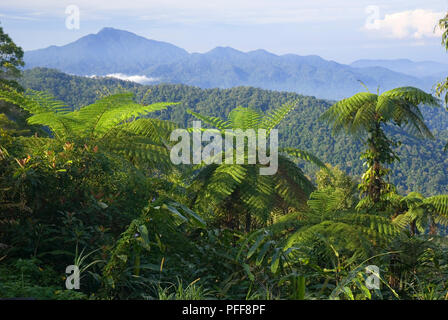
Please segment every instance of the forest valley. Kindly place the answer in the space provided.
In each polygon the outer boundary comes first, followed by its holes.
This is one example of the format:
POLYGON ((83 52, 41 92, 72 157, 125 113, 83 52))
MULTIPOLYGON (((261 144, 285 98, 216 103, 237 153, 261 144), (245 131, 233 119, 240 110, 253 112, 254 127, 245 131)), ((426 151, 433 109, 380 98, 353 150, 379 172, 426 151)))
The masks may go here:
MULTIPOLYGON (((268 164, 250 161, 246 153, 243 159, 225 163, 225 152, 213 152, 222 161, 173 164, 169 153, 176 144, 169 136, 178 129, 195 130, 161 116, 171 113, 185 120, 186 113, 223 138, 228 130, 252 130, 267 137, 282 124, 286 124, 302 106, 305 97, 290 99, 263 111, 256 108, 237 106, 221 118, 190 110, 180 113, 177 101, 154 100, 154 91, 148 90, 141 96, 121 86, 99 92, 94 102, 78 107, 68 105, 47 92, 23 88, 20 82, 23 52, 0 28, 0 252, 0 298, 26 297, 38 299, 188 299, 362 299, 448 299, 448 194, 400 193, 391 181, 391 166, 403 160, 395 152, 403 142, 390 134, 390 128, 400 129, 419 141, 435 139, 422 114, 422 108, 444 109, 443 102, 447 103, 448 78, 437 85, 435 96, 413 87, 400 87, 384 92, 365 91, 333 103, 317 119, 331 129, 334 136, 345 134, 356 147, 364 171, 360 177, 348 175, 342 168, 324 162, 307 149, 282 145, 283 134, 279 134, 278 162, 275 174, 259 174, 268 164), (66 290, 66 267, 75 265, 80 272, 79 290, 66 290), (379 286, 372 288, 367 286, 368 266, 378 266, 379 286)), ((448 15, 439 22, 443 32, 442 44, 448 50, 448 15)), ((244 140, 243 150, 248 149, 249 140, 244 140)))

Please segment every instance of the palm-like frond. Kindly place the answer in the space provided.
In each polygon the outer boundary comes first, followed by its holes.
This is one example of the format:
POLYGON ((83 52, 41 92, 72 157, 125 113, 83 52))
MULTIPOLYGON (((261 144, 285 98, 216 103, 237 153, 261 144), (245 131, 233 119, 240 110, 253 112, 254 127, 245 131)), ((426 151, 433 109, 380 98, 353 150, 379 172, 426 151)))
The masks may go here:
POLYGON ((419 193, 412 192, 400 200, 402 213, 397 216, 393 219, 393 224, 401 228, 405 228, 414 222, 418 230, 423 233, 431 220, 435 224, 446 226, 448 225, 448 195, 439 195, 425 198, 419 193))
POLYGON ((179 127, 173 122, 151 118, 141 118, 131 122, 127 122, 119 126, 119 132, 122 134, 141 136, 149 138, 156 143, 162 144, 163 143, 168 143, 167 139, 173 130, 179 127))
POLYGON ((11 87, 2 86, 5 88, 0 90, 0 99, 17 105, 24 109, 32 114, 44 113, 49 112, 63 114, 72 111, 64 102, 57 100, 51 95, 45 92, 41 92, 29 89, 24 94, 18 91, 11 87))
POLYGON ((13 88, 9 87, 3 87, 5 88, 0 90, 0 99, 14 104, 29 112, 32 116, 27 119, 28 123, 35 125, 43 125, 47 126, 58 136, 65 134, 70 131, 69 122, 64 119, 66 115, 71 109, 64 103, 56 99, 49 94, 44 92, 40 92, 32 90, 28 90, 24 93, 19 92, 13 88))
MULTIPOLYGON (((282 207, 294 207, 298 208, 304 205, 309 195, 315 188, 297 164, 292 161, 289 157, 296 157, 316 164, 319 166, 326 167, 321 161, 309 153, 298 149, 288 148, 280 151, 284 153, 278 156, 278 170, 274 175, 270 176, 259 175, 259 171, 262 165, 258 164, 248 164, 248 156, 244 154, 244 165, 229 165, 225 163, 201 166, 192 188, 198 189, 198 195, 194 201, 195 205, 205 211, 226 212, 237 212, 244 213, 255 219, 259 225, 265 225, 275 208, 282 207)), ((224 134, 227 129, 255 130, 266 129, 267 136, 290 111, 294 109, 296 103, 287 103, 277 111, 273 111, 266 116, 250 108, 237 107, 229 113, 227 122, 215 117, 208 117, 189 111, 192 115, 212 126, 216 127, 220 133, 224 134)), ((232 155, 236 157, 235 148, 232 155)), ((215 155, 219 158, 223 155, 215 155)))
POLYGON ((70 114, 70 118, 74 120, 78 125, 75 129, 79 135, 87 134, 94 138, 100 138, 112 129, 119 125, 124 124, 128 121, 137 117, 146 115, 152 112, 166 109, 166 107, 174 103, 157 103, 150 105, 143 105, 133 102, 133 93, 121 93, 109 96, 99 100, 92 104, 81 108, 78 110, 70 114))
POLYGON ((430 94, 427 93, 420 89, 413 87, 400 87, 385 92, 381 95, 388 97, 398 100, 401 100, 413 105, 417 106, 423 104, 428 106, 439 107, 440 105, 440 101, 430 94))
POLYGON ((380 95, 373 94, 368 92, 362 92, 336 103, 322 115, 322 119, 332 123, 334 131, 337 132, 344 130, 349 133, 356 135, 365 134, 376 122, 387 122, 392 121, 397 124, 405 126, 410 133, 418 136, 427 137, 432 137, 432 134, 425 124, 422 113, 418 107, 423 104, 428 106, 439 107, 440 103, 438 99, 427 93, 417 88, 411 87, 401 87, 387 91, 380 95))
POLYGON ((434 215, 435 222, 442 225, 447 226, 448 224, 448 195, 439 195, 435 196, 429 197, 423 200, 423 203, 430 206, 431 213, 434 215))
POLYGON ((295 158, 299 158, 300 159, 314 164, 321 168, 327 169, 326 165, 318 158, 309 152, 296 148, 282 148, 278 151, 288 155, 295 158))
MULTIPOLYGON (((201 189, 197 197, 196 206, 200 207, 202 210, 209 211, 209 209, 215 209, 221 205, 234 191, 244 180, 246 176, 247 170, 244 166, 235 164, 236 165, 223 165, 217 166, 213 164, 204 168, 206 169, 201 173, 201 189)), ((195 180, 199 182, 200 180, 195 180)))
POLYGON ((292 111, 297 107, 297 102, 292 102, 294 103, 286 103, 279 108, 272 111, 265 116, 262 121, 260 125, 260 127, 267 130, 267 134, 269 134, 272 129, 278 126, 283 119, 292 111))
POLYGON ((291 264, 298 263, 297 258, 304 258, 307 254, 311 254, 313 259, 318 259, 319 256, 324 255, 320 243, 324 243, 332 249, 329 251, 351 251, 359 257, 369 257, 375 246, 388 244, 395 236, 400 235, 400 228, 392 224, 389 218, 373 214, 362 213, 350 210, 338 210, 343 199, 339 195, 329 193, 325 191, 316 191, 311 194, 307 208, 300 212, 293 212, 283 216, 274 223, 249 235, 241 245, 240 256, 244 249, 248 247, 246 258, 255 260, 256 264, 269 263, 272 272, 277 272, 278 266, 286 263, 291 264))
POLYGON ((123 154, 131 158, 144 160, 155 165, 160 162, 164 165, 169 164, 169 153, 167 147, 169 135, 176 126, 171 122, 145 118, 149 113, 162 110, 176 103, 157 103, 149 105, 145 105, 134 102, 132 93, 117 93, 98 100, 92 104, 73 111, 63 103, 54 99, 50 94, 33 91, 23 94, 12 89, 0 90, 0 98, 18 105, 33 115, 26 120, 31 124, 37 124, 49 127, 56 137, 64 140, 77 139, 86 139, 93 143, 109 150, 123 154))
POLYGON ((280 155, 278 156, 278 171, 273 177, 275 184, 275 189, 278 196, 287 204, 293 207, 300 208, 307 200, 309 196, 315 189, 314 185, 311 182, 305 175, 300 167, 289 159, 280 155))
POLYGON ((249 172, 244 180, 239 186, 242 201, 245 205, 249 214, 256 219, 259 224, 262 225, 267 221, 274 205, 274 197, 271 195, 275 194, 274 185, 274 181, 269 176, 263 175, 259 175, 257 171, 259 170, 257 166, 252 166, 247 168, 249 172))
POLYGON ((321 117, 322 119, 333 123, 333 131, 338 132, 345 130, 351 132, 355 132, 358 130, 362 129, 362 124, 369 126, 372 124, 368 121, 377 102, 377 95, 367 92, 360 92, 349 98, 344 99, 336 103, 327 110, 321 117), (365 110, 366 114, 358 114, 359 110, 365 110))
POLYGON ((259 112, 250 108, 237 107, 230 112, 228 117, 232 128, 235 129, 239 129, 243 130, 252 129, 257 130, 259 127, 263 117, 259 112))
POLYGON ((211 117, 203 115, 202 115, 191 110, 186 111, 200 120, 208 124, 221 130, 231 129, 230 122, 228 121, 222 120, 221 118, 217 117, 211 117))
POLYGON ((443 44, 448 51, 448 14, 446 14, 443 18, 439 20, 438 25, 439 29, 443 32, 442 35, 442 46, 443 44))
POLYGON ((388 108, 379 114, 387 121, 392 120, 399 125, 404 124, 407 130, 412 134, 422 137, 433 138, 432 134, 424 122, 423 116, 418 106, 422 104, 428 106, 437 107, 441 106, 439 100, 432 96, 417 88, 411 87, 401 87, 385 92, 380 96, 384 101, 388 101, 388 108))

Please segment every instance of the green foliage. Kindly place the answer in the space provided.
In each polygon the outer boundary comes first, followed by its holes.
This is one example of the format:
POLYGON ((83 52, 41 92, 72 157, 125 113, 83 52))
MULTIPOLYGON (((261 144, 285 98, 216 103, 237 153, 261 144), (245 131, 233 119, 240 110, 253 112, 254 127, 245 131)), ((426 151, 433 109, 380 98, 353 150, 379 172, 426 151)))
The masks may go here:
MULTIPOLYGON (((442 34, 442 39, 441 43, 444 48, 448 51, 448 13, 446 16, 439 20, 438 26, 439 28, 443 33, 442 34)), ((445 104, 448 104, 448 95, 445 94, 446 93, 448 89, 448 78, 443 82, 439 82, 437 85, 436 89, 436 93, 439 97, 443 95, 444 95, 445 93, 444 101, 445 99, 445 104)))
POLYGON ((383 178, 390 172, 383 166, 391 164, 399 159, 392 148, 397 144, 385 135, 383 126, 389 123, 405 128, 409 133, 422 138, 434 138, 431 132, 425 124, 423 114, 419 108, 421 104, 438 107, 439 103, 437 99, 419 89, 411 87, 403 87, 390 90, 380 94, 373 94, 369 92, 362 92, 336 103, 322 115, 322 119, 331 123, 335 132, 345 131, 347 133, 359 138, 366 138, 363 143, 367 149, 360 158, 365 159, 367 168, 362 178, 363 182, 360 186, 362 192, 367 194, 373 204, 377 206, 382 194, 391 192, 391 186, 383 178))
POLYGON ((163 288, 159 285, 158 290, 158 300, 204 300, 210 297, 206 289, 196 284, 199 279, 196 280, 189 284, 185 288, 182 282, 179 278, 177 285, 173 284, 171 286, 163 288))
POLYGON ((162 110, 173 103, 157 103, 149 105, 139 104, 133 101, 133 93, 120 93, 108 96, 78 110, 73 111, 61 101, 55 100, 50 94, 29 90, 23 94, 11 88, 0 90, 0 99, 17 105, 29 112, 32 116, 27 119, 29 124, 46 126, 57 139, 64 141, 88 141, 92 147, 103 147, 109 150, 124 154, 132 159, 141 159, 153 164, 163 162, 165 167, 169 164, 169 155, 166 146, 167 136, 176 125, 156 119, 139 118, 153 112, 162 110))
POLYGON ((197 214, 185 206, 168 199, 162 198, 144 209, 143 214, 139 217, 131 222, 126 231, 122 233, 113 250, 103 272, 106 292, 110 295, 118 297, 126 296, 130 294, 129 290, 136 286, 145 287, 149 285, 155 285, 160 278, 164 268, 165 262, 165 255, 169 253, 170 249, 174 241, 181 241, 185 237, 183 233, 186 225, 190 225, 200 227, 205 227, 205 224, 197 214), (169 242, 164 242, 164 237, 170 237, 169 242), (139 272, 147 270, 144 277, 139 272), (147 260, 142 263, 142 258, 146 256, 147 260))
MULTIPOLYGON (((298 166, 292 161, 291 157, 299 158, 316 164, 324 168, 325 166, 321 161, 309 153, 298 149, 288 148, 278 157, 278 171, 272 175, 260 175, 260 164, 248 164, 248 155, 244 152, 244 164, 225 164, 225 154, 222 155, 222 163, 218 164, 213 163, 202 167, 195 178, 192 188, 196 195, 193 205, 212 219, 216 221, 216 217, 220 217, 221 224, 235 230, 244 225, 245 231, 249 232, 253 227, 264 226, 270 219, 274 210, 286 210, 290 207, 299 208, 315 188, 298 166), (234 214, 240 212, 239 216, 234 214)), ((295 108, 295 103, 286 103, 277 110, 271 112, 265 116, 250 108, 237 107, 230 112, 227 121, 214 117, 208 117, 189 111, 193 115, 205 122, 216 127, 223 136, 227 129, 255 130, 262 129, 266 130, 266 141, 272 131, 291 110, 295 108)), ((248 149, 248 142, 244 140, 244 150, 248 149)), ((232 150, 234 156, 238 152, 234 146, 232 150)))
POLYGON ((440 195, 424 198, 421 194, 413 192, 404 197, 396 196, 392 204, 394 208, 395 216, 393 220, 394 224, 403 228, 410 225, 411 234, 414 235, 417 231, 423 233, 428 229, 430 234, 436 234, 437 225, 444 226, 448 226, 448 196, 444 195, 440 195))
MULTIPOLYGON (((359 159, 359 151, 362 146, 359 141, 355 141, 346 135, 333 136, 327 124, 319 121, 319 117, 330 107, 332 102, 299 95, 294 93, 270 91, 246 87, 239 87, 228 89, 203 89, 177 84, 163 84, 146 86, 111 78, 91 78, 72 76, 49 69, 36 68, 25 71, 20 83, 26 88, 47 91, 76 109, 92 103, 99 97, 98 93, 108 91, 113 93, 116 89, 134 91, 138 101, 150 104, 162 101, 171 101, 180 103, 174 108, 157 112, 154 116, 158 118, 172 121, 182 127, 189 127, 193 116, 187 113, 188 109, 205 116, 226 119, 231 110, 238 106, 247 107, 266 114, 274 110, 274 106, 280 106, 291 101, 296 101, 298 106, 295 111, 288 114, 287 119, 278 125, 280 147, 290 147, 309 151, 326 163, 339 166, 341 170, 355 177, 361 176, 364 171, 363 161, 359 159), (145 96, 149 88, 152 93, 145 96)), ((417 140, 396 126, 386 126, 385 133, 394 140, 403 142, 394 149, 401 161, 390 165, 390 181, 402 195, 415 190, 427 196, 446 192, 448 185, 448 164, 446 155, 443 151, 448 135, 446 124, 448 113, 441 109, 422 106, 421 109, 426 123, 435 136, 434 140, 417 140)), ((301 161, 300 167, 312 177, 315 177, 316 166, 301 161)))
POLYGON ((332 167, 328 165, 328 169, 318 171, 316 175, 316 181, 318 190, 324 191, 330 194, 334 194, 341 199, 340 206, 335 209, 353 209, 358 201, 358 194, 357 190, 358 185, 356 181, 351 177, 346 174, 341 170, 337 167, 332 167))
MULTIPOLYGON (((338 209, 344 206, 344 197, 336 193, 329 194, 330 187, 326 187, 324 191, 316 191, 311 194, 307 209, 300 212, 293 212, 277 219, 275 223, 266 228, 258 230, 247 237, 242 244, 239 256, 244 258, 255 267, 269 269, 272 273, 271 277, 277 277, 281 279, 280 283, 287 284, 292 298, 303 298, 304 281, 309 283, 305 286, 314 291, 315 298, 322 298, 325 294, 332 298, 339 296, 337 292, 354 279, 358 279, 353 284, 363 293, 365 299, 366 289, 364 283, 367 276, 360 267, 366 265, 364 259, 370 260, 375 251, 385 247, 396 236, 400 234, 399 228, 393 226, 389 219, 378 215, 359 213, 354 210, 338 209), (320 287, 315 283, 325 283, 320 287)), ((368 293, 366 298, 371 299, 373 295, 368 293)))
POLYGON ((42 299, 47 300, 74 300, 87 299, 88 297, 81 292, 70 290, 63 290, 58 282, 58 273, 53 270, 50 266, 44 265, 41 260, 35 259, 19 259, 9 265, 0 265, 0 277, 2 280, 0 283, 0 297, 9 299, 14 298, 42 299))
MULTIPOLYGON (((425 215, 440 224, 448 212, 446 196, 421 197, 414 194, 403 197, 387 194, 389 200, 387 210, 379 212, 356 211, 358 201, 355 180, 338 168, 325 165, 310 153, 293 148, 283 148, 279 161, 279 172, 273 176, 260 176, 257 165, 204 165, 167 172, 150 170, 109 149, 110 141, 90 132, 73 130, 78 137, 72 143, 62 139, 17 136, 14 125, 9 124, 1 135, 0 172, 0 204, 2 211, 0 222, 0 260, 8 261, 0 271, 6 280, 0 287, 1 296, 46 299, 351 299, 444 298, 447 262, 443 244, 424 245, 418 259, 411 259, 416 251, 406 238, 406 226, 397 221, 417 217, 425 225, 425 215), (68 264, 77 264, 81 270, 81 292, 64 290, 64 270, 68 264), (364 269, 367 263, 380 265, 383 289, 371 291, 364 285, 368 275, 364 269), (295 161, 300 159, 309 161, 321 167, 317 174, 317 190, 295 161), (250 222, 251 230, 246 229, 248 211, 255 218, 250 222), (417 216, 410 212, 424 207, 426 214, 417 216), (442 279, 429 283, 424 274, 442 279), (390 216, 398 209, 401 215, 391 221, 390 216), (233 224, 226 224, 228 216, 235 218, 233 224), (195 178, 184 179, 197 169, 195 178)), ((266 120, 262 113, 245 108, 234 109, 226 121, 199 115, 203 120, 223 130, 227 128, 273 128, 291 107, 287 105, 279 113, 269 112, 266 120)), ((162 142, 173 127, 158 119, 159 127, 151 127, 152 118, 141 118, 117 125, 121 127, 133 126, 132 131, 162 142)))
MULTIPOLYGON (((438 26, 443 33, 442 34, 442 45, 448 52, 448 13, 447 13, 444 18, 440 19, 438 25, 438 26)), ((436 92, 437 96, 441 97, 441 96, 445 95, 444 99, 446 107, 448 104, 448 94, 446 94, 448 90, 448 76, 444 81, 437 83, 436 90, 436 92)), ((447 151, 448 149, 448 142, 445 146, 444 150, 447 151)))
MULTIPOLYGON (((58 101, 51 94, 30 90, 26 92, 3 86, 0 122, 0 298, 60 299, 349 299, 448 299, 448 247, 444 236, 448 222, 448 196, 434 194, 448 184, 444 172, 445 159, 434 151, 447 136, 446 114, 419 105, 438 105, 438 100, 416 88, 398 88, 381 94, 361 93, 330 106, 328 102, 290 93, 271 92, 250 88, 204 90, 178 85, 142 86, 111 79, 85 79, 61 74, 51 70, 38 69, 27 72, 26 87, 37 85, 52 90, 58 101), (172 168, 168 159, 170 132, 179 126, 187 126, 194 116, 221 134, 227 129, 267 129, 267 134, 279 127, 281 144, 277 173, 271 176, 259 175, 261 165, 249 164, 246 156, 242 164, 204 164, 172 168), (391 165, 402 190, 408 191, 433 173, 427 169, 436 165, 440 175, 425 184, 425 194, 412 191, 401 197, 392 183, 381 181, 377 206, 372 211, 368 198, 358 199, 357 179, 344 172, 360 173, 359 142, 349 143, 347 136, 331 139, 329 129, 317 121, 319 114, 325 111, 335 128, 365 139, 368 149, 362 157, 368 168, 360 191, 374 193, 364 186, 374 185, 389 172, 382 164, 391 165), (76 264, 81 272, 81 291, 65 290, 65 267, 76 264), (379 265, 380 288, 368 289, 366 265, 379 265), (401 129, 420 137, 432 137, 431 129, 438 140, 433 144, 412 141, 401 129), (315 151, 319 157, 296 147, 315 151), (179 104, 168 112, 167 105, 179 104), (399 146, 399 140, 410 142, 399 146), (18 113, 13 104, 24 111, 18 113), (422 152, 420 161, 414 156, 422 152)), ((18 65, 21 56, 8 37, 2 37, 6 47, 16 52, 18 65)))
POLYGON ((23 57, 24 53, 22 49, 14 43, 10 37, 4 32, 2 27, 0 27, 0 86, 6 85, 16 87, 14 88, 21 89, 17 81, 20 76, 21 72, 19 68, 24 66, 23 57))

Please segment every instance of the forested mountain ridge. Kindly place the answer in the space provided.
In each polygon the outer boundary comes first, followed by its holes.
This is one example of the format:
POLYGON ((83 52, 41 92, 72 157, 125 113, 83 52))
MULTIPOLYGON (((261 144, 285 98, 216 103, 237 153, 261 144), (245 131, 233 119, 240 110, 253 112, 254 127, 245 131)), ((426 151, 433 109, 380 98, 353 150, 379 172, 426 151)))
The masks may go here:
MULTIPOLYGON (((280 140, 286 146, 303 148, 312 152, 324 161, 333 165, 338 165, 345 171, 356 176, 360 175, 363 169, 359 154, 360 144, 347 136, 334 137, 328 125, 319 120, 320 115, 331 105, 332 101, 323 100, 287 92, 268 91, 250 87, 238 87, 230 89, 203 89, 184 85, 162 84, 148 86, 110 78, 89 78, 69 75, 53 70, 41 68, 24 71, 21 83, 26 88, 48 91, 75 108, 91 103, 98 97, 98 92, 104 92, 104 87, 111 91, 119 87, 136 93, 138 99, 142 98, 147 90, 151 88, 151 94, 146 98, 148 103, 165 101, 180 102, 179 105, 159 113, 159 117, 172 120, 183 126, 187 126, 192 117, 186 113, 187 108, 206 115, 211 115, 225 118, 230 111, 237 106, 251 107, 265 112, 289 100, 299 99, 300 105, 279 128, 280 140)), ((403 142, 397 151, 402 162, 396 162, 392 168, 391 181, 396 184, 400 192, 418 191, 428 195, 448 192, 448 158, 443 151, 444 142, 448 136, 445 124, 448 120, 448 115, 443 109, 423 108, 426 121, 436 136, 435 140, 417 140, 395 128, 390 128, 396 138, 403 142)))
POLYGON ((64 46, 52 46, 42 49, 27 51, 24 58, 26 61, 25 67, 30 68, 38 66, 50 66, 72 74, 89 75, 95 74, 100 75, 117 72, 132 73, 140 72, 143 69, 156 65, 171 63, 180 59, 188 55, 186 51, 169 43, 146 39, 129 32, 110 28, 105 28, 96 34, 90 34, 64 46))
POLYGON ((185 50, 168 43, 146 39, 130 32, 109 28, 105 28, 96 34, 90 34, 64 46, 52 46, 48 48, 24 52, 25 68, 42 67, 54 68, 71 74, 92 76, 119 73, 144 76, 155 83, 179 83, 207 88, 229 88, 237 86, 249 86, 272 90, 288 91, 330 99, 340 99, 354 94, 359 91, 359 79, 372 88, 380 87, 385 90, 401 86, 414 86, 429 91, 434 83, 434 78, 420 78, 415 75, 404 74, 379 66, 355 67, 326 60, 316 55, 304 56, 293 54, 278 55, 262 50, 244 52, 228 47, 218 47, 206 53, 189 53, 185 50))
MULTIPOLYGON (((346 77, 365 81, 364 90, 359 83, 353 96, 339 92, 343 99, 336 102, 298 94, 283 85, 280 92, 246 86, 207 89, 174 83, 143 85, 108 77, 85 77, 66 74, 54 69, 36 68, 23 71, 23 52, 0 27, 0 144, 0 298, 12 299, 165 300, 412 300, 448 300, 448 294, 448 156, 443 147, 448 138, 448 113, 436 96, 415 87, 377 88, 363 79, 347 77, 351 69, 315 56, 306 57, 305 75, 320 76, 320 90, 333 89, 333 83, 346 77), (250 151, 240 162, 241 144, 225 145, 225 152, 202 148, 200 164, 184 151, 197 150, 195 142, 189 147, 192 120, 200 120, 204 129, 213 128, 213 145, 230 129, 257 130, 256 143, 257 161, 251 162, 250 151), (265 143, 273 129, 279 129, 278 154, 269 146, 269 164, 264 161, 265 143), (320 64, 332 67, 334 77, 318 68, 320 64), (231 151, 236 163, 227 161, 227 151, 231 151), (181 141, 171 141, 176 134, 181 141)), ((285 77, 281 68, 270 74, 270 62, 279 57, 261 50, 245 54, 231 48, 218 48, 205 55, 191 54, 172 48, 180 56, 194 57, 196 65, 182 64, 192 75, 201 66, 198 74, 209 73, 194 80, 213 79, 213 72, 225 82, 228 75, 254 80, 238 63, 246 64, 248 54, 261 62, 249 68, 266 71, 265 75, 281 81, 285 77)), ((126 50, 114 35, 117 30, 105 29, 102 33, 80 41, 82 51, 96 45, 98 36, 106 39, 110 50, 103 63, 114 65, 114 50, 126 50)), ((127 64, 122 55, 123 68, 157 68, 156 59, 127 64)), ((443 32, 442 43, 448 51, 448 14, 438 22, 443 32)), ((371 64, 368 77, 386 77, 391 71, 371 64)), ((448 104, 448 83, 448 79, 436 87, 436 94, 448 104)), ((164 44, 150 42, 130 34, 137 43, 163 49, 164 44)), ((177 63, 167 52, 165 70, 177 63)), ((251 138, 243 140, 243 150, 252 150, 251 138)), ((293 60, 297 56, 281 56, 293 60)))

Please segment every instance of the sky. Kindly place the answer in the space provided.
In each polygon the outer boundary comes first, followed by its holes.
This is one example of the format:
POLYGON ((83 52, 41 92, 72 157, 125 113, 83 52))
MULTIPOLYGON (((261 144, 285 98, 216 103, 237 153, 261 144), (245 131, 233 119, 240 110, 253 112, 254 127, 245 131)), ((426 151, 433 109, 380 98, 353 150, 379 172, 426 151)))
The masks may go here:
POLYGON ((218 46, 229 46, 242 51, 262 49, 278 54, 319 55, 326 59, 348 64, 358 59, 390 59, 405 58, 417 61, 431 60, 448 63, 448 55, 440 43, 440 30, 434 29, 438 21, 448 10, 448 0, 383 0, 227 0, 69 0, 3 0, 0 4, 0 23, 6 33, 25 50, 39 49, 53 45, 64 45, 90 33, 96 33, 105 26, 130 31, 147 38, 171 43, 192 52, 206 52, 218 46))

